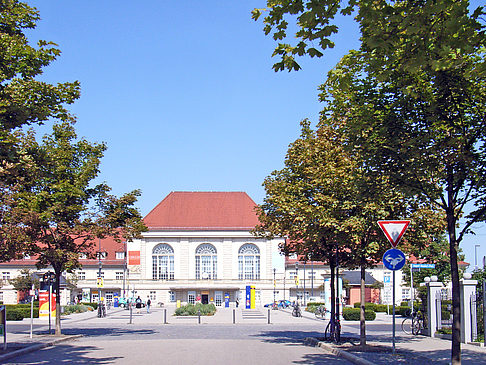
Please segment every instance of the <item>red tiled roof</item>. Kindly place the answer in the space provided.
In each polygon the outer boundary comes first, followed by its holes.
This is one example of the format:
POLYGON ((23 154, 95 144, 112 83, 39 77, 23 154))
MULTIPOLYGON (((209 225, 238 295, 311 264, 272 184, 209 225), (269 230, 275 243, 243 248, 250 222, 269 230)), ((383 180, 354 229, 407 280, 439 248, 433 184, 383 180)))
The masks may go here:
POLYGON ((248 230, 254 228, 259 222, 255 210, 256 203, 244 192, 171 192, 168 196, 157 205, 144 219, 145 224, 151 229, 177 229, 188 230, 192 229, 205 230, 237 230, 241 229, 248 230))
MULTIPOLYGON (((92 252, 97 252, 101 246, 101 252, 106 252, 107 254, 106 258, 101 260, 103 265, 124 265, 124 259, 116 259, 116 252, 125 252, 125 247, 123 242, 117 242, 111 237, 99 240, 101 242, 96 241, 92 248, 92 252)), ((15 260, 0 263, 0 266, 23 266, 30 265, 34 266, 37 261, 36 255, 32 255, 29 259, 15 260)), ((84 266, 98 266, 98 259, 80 259, 80 263, 84 266)))

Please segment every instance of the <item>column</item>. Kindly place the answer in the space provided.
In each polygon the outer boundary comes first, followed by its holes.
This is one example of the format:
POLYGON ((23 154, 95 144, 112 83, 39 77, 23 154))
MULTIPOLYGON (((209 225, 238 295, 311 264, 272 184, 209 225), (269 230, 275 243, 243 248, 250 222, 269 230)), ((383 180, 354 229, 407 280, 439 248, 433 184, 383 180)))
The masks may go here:
POLYGON ((436 299, 438 294, 443 287, 442 283, 436 281, 432 281, 428 276, 424 279, 427 286, 427 307, 428 323, 427 336, 434 337, 435 333, 437 329, 437 312, 436 299))
POLYGON ((460 280, 460 287, 461 299, 460 303, 461 315, 461 343, 467 343, 472 342, 472 334, 471 311, 471 296, 476 294, 476 290, 477 280, 471 280, 471 274, 465 272, 464 278, 460 280))

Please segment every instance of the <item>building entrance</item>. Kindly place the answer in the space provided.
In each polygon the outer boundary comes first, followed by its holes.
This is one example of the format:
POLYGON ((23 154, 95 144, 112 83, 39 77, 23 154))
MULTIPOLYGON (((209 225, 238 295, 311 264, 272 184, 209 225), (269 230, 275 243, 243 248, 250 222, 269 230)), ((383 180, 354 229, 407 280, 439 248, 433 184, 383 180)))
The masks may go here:
POLYGON ((209 302, 208 297, 210 296, 207 294, 202 294, 201 296, 201 300, 202 304, 208 304, 209 302))

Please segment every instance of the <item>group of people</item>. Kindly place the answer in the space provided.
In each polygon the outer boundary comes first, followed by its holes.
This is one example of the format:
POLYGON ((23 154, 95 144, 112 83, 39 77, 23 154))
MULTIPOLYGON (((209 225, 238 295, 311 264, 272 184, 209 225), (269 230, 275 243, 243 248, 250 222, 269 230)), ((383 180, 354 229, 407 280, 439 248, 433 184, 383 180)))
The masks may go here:
MULTIPOLYGON (((137 310, 137 313, 140 313, 143 306, 143 302, 139 295, 135 301, 135 306, 137 310)), ((151 300, 148 296, 145 305, 147 313, 150 313, 151 300)))

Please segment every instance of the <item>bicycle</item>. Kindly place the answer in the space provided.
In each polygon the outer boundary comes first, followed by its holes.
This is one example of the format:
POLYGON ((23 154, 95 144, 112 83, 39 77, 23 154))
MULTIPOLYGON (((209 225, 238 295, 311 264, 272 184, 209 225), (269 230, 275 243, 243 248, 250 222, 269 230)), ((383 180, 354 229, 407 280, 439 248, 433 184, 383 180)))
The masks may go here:
POLYGON ((292 312, 292 316, 297 317, 302 317, 302 313, 299 305, 298 302, 294 307, 292 312))
POLYGON ((420 312, 418 313, 413 313, 413 315, 414 316, 405 318, 402 322, 402 331, 406 333, 407 334, 417 335, 421 333, 421 329, 424 327, 423 322, 423 317, 421 313, 420 312))
POLYGON ((316 317, 317 318, 324 319, 325 315, 327 311, 325 307, 321 305, 316 308, 314 313, 316 317))
POLYGON ((341 326, 340 321, 337 315, 335 313, 335 316, 331 318, 329 322, 326 327, 325 334, 325 340, 334 341, 332 342, 338 343, 340 342, 341 328, 341 326))
POLYGON ((102 303, 100 303, 98 307, 98 315, 96 315, 100 318, 106 317, 106 308, 104 304, 102 303))

